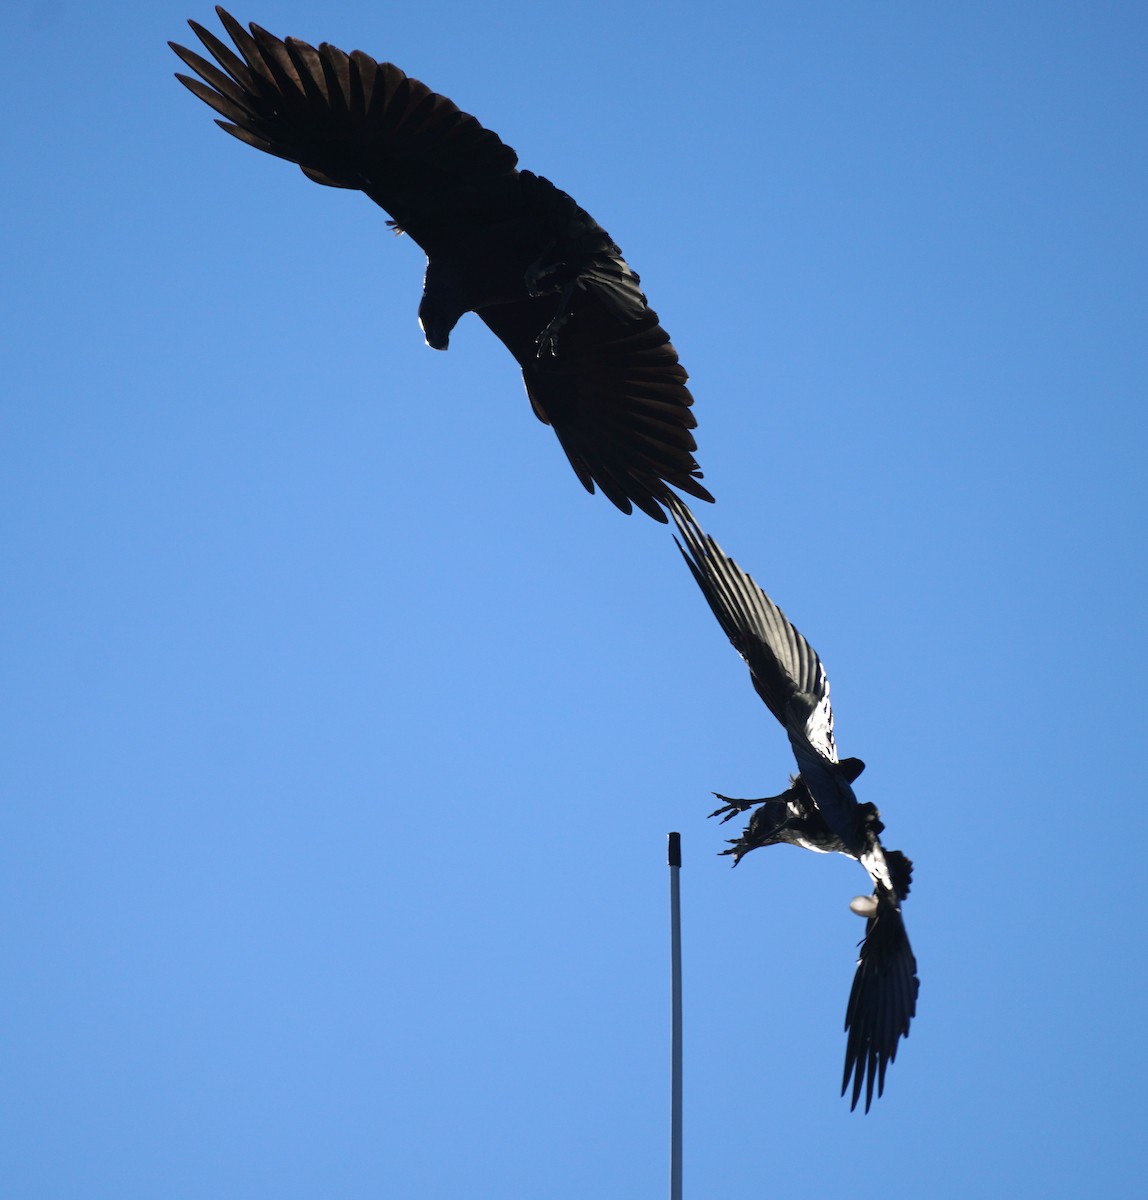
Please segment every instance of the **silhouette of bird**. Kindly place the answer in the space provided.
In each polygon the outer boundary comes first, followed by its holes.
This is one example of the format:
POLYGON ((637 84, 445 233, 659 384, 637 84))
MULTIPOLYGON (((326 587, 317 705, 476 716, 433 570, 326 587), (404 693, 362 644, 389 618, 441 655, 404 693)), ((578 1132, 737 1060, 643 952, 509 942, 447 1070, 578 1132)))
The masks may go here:
POLYGON ((253 23, 248 33, 224 8, 216 10, 239 55, 195 21, 188 22, 216 64, 173 42, 169 45, 197 77, 176 76, 221 116, 220 127, 253 147, 298 164, 307 178, 324 185, 361 191, 390 214, 392 226, 423 248, 428 260, 419 318, 429 346, 446 350, 451 330, 464 312, 475 311, 520 365, 534 414, 553 428, 577 476, 589 492, 598 487, 624 513, 636 507, 663 523, 671 486, 700 499, 713 500, 699 481, 687 373, 616 243, 571 197, 540 176, 517 168, 517 154, 474 118, 390 63, 379 63, 358 49, 349 54, 325 43, 316 48, 292 37, 282 41, 253 23))
POLYGON ((852 1082, 852 1109, 865 1089, 865 1112, 869 1111, 874 1091, 881 1096, 888 1064, 894 1061, 899 1038, 908 1035, 919 988, 916 963, 904 926, 900 904, 909 893, 912 865, 904 853, 884 850, 879 836, 884 829, 875 805, 858 802, 851 786, 865 767, 859 758, 837 758, 828 680, 816 652, 760 587, 702 531, 687 506, 675 497, 669 508, 682 538, 677 545, 722 629, 748 665, 754 689, 786 731, 800 771, 779 796, 745 800, 718 795, 725 805, 710 815, 728 819, 753 807, 747 827, 724 853, 733 855, 735 864, 752 849, 785 842, 822 853, 837 852, 858 860, 872 878, 873 895, 854 898, 849 907, 868 921, 846 1011, 847 1041, 842 1095, 852 1082))

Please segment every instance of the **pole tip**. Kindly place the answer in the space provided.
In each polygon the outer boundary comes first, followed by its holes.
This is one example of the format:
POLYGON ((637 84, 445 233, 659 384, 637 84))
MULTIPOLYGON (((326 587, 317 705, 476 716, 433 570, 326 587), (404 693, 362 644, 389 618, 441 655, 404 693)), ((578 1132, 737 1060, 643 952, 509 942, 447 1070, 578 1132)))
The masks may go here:
POLYGON ((668 865, 671 867, 681 868, 681 844, 680 833, 671 831, 668 835, 668 865))

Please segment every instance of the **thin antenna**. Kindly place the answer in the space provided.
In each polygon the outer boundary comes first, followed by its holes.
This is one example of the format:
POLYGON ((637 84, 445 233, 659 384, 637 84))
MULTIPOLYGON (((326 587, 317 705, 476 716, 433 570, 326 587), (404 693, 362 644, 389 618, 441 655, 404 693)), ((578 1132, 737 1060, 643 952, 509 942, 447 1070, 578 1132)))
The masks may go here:
POLYGON ((680 834, 672 831, 668 836, 668 860, 670 879, 671 951, 671 1136, 670 1177, 670 1200, 681 1200, 682 1194, 682 1026, 680 897, 679 876, 681 864, 680 834))

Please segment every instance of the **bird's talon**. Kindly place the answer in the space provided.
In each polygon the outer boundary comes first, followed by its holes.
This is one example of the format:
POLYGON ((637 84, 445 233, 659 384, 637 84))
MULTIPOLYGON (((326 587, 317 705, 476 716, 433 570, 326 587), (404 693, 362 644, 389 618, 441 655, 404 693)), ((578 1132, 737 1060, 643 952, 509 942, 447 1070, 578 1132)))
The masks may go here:
POLYGON ((733 799, 714 792, 715 798, 726 802, 723 806, 710 813, 709 818, 722 815, 722 823, 727 822, 735 816, 748 810, 753 805, 754 801, 733 799))
POLYGON ((555 359, 558 355, 556 332, 548 326, 536 339, 536 358, 550 357, 555 359))

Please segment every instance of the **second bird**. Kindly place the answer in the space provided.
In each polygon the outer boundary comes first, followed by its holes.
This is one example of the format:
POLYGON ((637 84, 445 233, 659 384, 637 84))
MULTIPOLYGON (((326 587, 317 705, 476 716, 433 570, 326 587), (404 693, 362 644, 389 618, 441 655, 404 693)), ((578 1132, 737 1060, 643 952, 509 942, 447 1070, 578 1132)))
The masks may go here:
POLYGON ((883 827, 874 804, 858 802, 851 786, 865 767, 858 758, 837 758, 827 676, 816 652, 768 596, 699 526, 687 507, 675 499, 670 509, 685 545, 682 554, 724 632, 749 667, 753 687, 787 734, 800 771, 779 796, 747 800, 718 796, 726 804, 711 815, 725 819, 755 808, 743 833, 725 853, 733 855, 735 864, 750 850, 784 842, 822 853, 839 852, 858 861, 872 878, 873 894, 855 898, 850 907, 868 921, 846 1012, 847 1045, 842 1093, 852 1084, 852 1108, 865 1090, 865 1111, 884 1088, 886 1070, 915 1013, 919 985, 916 963, 903 923, 901 904, 909 893, 912 865, 902 852, 885 850, 879 840, 883 827))

